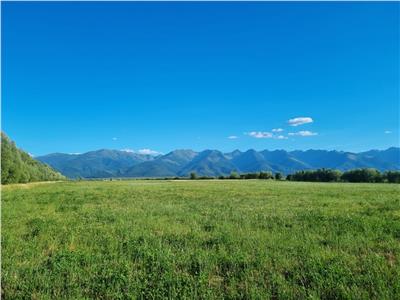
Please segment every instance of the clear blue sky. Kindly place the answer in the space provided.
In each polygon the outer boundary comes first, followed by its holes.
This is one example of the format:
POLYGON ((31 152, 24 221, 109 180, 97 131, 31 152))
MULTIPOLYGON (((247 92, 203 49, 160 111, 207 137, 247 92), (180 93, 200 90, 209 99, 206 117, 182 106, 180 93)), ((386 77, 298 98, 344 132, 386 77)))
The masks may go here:
POLYGON ((399 146, 399 3, 225 3, 149 3, 127 2, 2 3, 2 129, 24 149, 37 156, 53 152, 79 153, 102 148, 121 149, 150 149, 164 153, 177 148, 233 150, 237 149, 333 149, 355 151, 399 146), (313 122, 291 127, 288 120, 298 117, 311 118, 313 122), (280 127, 283 132, 271 132, 280 127))

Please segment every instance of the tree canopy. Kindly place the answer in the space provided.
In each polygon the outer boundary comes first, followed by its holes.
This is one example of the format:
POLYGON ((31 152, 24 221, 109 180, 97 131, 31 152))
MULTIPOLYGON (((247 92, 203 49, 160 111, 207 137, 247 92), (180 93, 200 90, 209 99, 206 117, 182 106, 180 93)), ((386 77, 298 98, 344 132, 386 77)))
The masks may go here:
POLYGON ((17 148, 14 142, 12 141, 2 132, 1 135, 1 184, 21 183, 25 183, 39 181, 45 181, 64 180, 65 177, 48 166, 34 159, 27 153, 17 148))

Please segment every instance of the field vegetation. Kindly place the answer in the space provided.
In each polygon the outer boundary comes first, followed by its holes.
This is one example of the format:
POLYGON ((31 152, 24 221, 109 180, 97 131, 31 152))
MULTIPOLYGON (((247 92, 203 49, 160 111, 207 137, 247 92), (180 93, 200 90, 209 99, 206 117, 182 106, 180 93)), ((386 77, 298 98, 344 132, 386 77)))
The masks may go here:
POLYGON ((2 294, 5 299, 295 299, 400 299, 400 293, 400 185, 394 184, 310 183, 264 180, 147 180, 125 181, 84 181, 2 186, 2 294))

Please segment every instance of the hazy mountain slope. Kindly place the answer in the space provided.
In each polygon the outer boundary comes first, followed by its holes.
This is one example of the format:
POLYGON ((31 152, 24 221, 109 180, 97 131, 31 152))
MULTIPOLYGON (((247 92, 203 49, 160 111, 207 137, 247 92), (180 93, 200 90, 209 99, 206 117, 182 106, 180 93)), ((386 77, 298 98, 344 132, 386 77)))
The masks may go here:
POLYGON ((355 153, 339 151, 314 150, 300 151, 295 151, 289 152, 289 154, 314 169, 319 168, 328 168, 341 170, 343 171, 358 168, 375 168, 381 171, 399 169, 400 165, 392 162, 400 155, 400 148, 388 148, 390 149, 379 151, 376 150, 362 153, 355 153))
POLYGON ((236 156, 232 158, 232 162, 240 172, 246 172, 267 171, 273 171, 273 169, 265 159, 263 155, 259 152, 256 151, 252 149, 249 150, 236 156))
POLYGON ((102 150, 93 151, 82 154, 67 154, 57 153, 39 157, 37 159, 52 166, 61 173, 71 178, 81 177, 90 178, 100 178, 104 177, 121 176, 129 168, 140 163, 152 160, 155 158, 149 155, 144 155, 125 151, 101 149, 102 150))
POLYGON ((305 151, 293 151, 288 153, 296 159, 306 164, 312 168, 336 168, 342 164, 346 163, 347 159, 345 152, 334 151, 318 150, 309 150, 305 151))
POLYGON ((196 172, 198 175, 209 176, 226 175, 237 169, 237 167, 219 151, 215 150, 206 150, 201 152, 190 162, 181 169, 178 173, 179 176, 188 176, 192 172, 196 172))
POLYGON ((176 150, 169 153, 154 160, 139 164, 130 168, 124 173, 123 177, 156 177, 177 176, 177 175, 182 167, 194 159, 197 155, 197 153, 191 150, 176 150))
POLYGON ((260 152, 264 157, 264 158, 275 172, 290 173, 296 170, 303 170, 312 169, 312 167, 308 164, 299 160, 286 151, 282 150, 268 151, 270 150, 265 150, 260 152))
POLYGON ((14 142, 12 141, 2 132, 1 135, 1 184, 18 183, 24 183, 38 181, 49 181, 66 179, 65 177, 48 166, 34 159, 27 153, 17 148, 14 142))
POLYGON ((244 152, 238 151, 240 150, 235 150, 233 151, 228 153, 224 153, 224 156, 228 159, 232 159, 242 154, 244 152))
POLYGON ((372 150, 365 152, 360 153, 359 155, 363 157, 366 160, 371 160, 375 162, 373 163, 380 163, 386 165, 386 168, 393 169, 400 169, 400 149, 395 147, 392 147, 385 150, 372 150))
POLYGON ((324 168, 338 169, 342 171, 357 168, 375 168, 381 171, 400 169, 400 148, 390 148, 386 150, 375 150, 359 153, 320 150, 292 151, 277 150, 273 151, 266 150, 262 151, 249 150, 244 152, 237 150, 224 154, 217 150, 206 150, 199 153, 191 150, 176 150, 164 155, 156 157, 115 150, 99 150, 77 155, 56 153, 37 158, 47 163, 67 176, 72 178, 77 177, 95 178, 108 177, 159 177, 188 176, 192 171, 201 176, 211 176, 226 175, 234 171, 245 173, 263 171, 280 172, 287 174, 300 170, 324 168))

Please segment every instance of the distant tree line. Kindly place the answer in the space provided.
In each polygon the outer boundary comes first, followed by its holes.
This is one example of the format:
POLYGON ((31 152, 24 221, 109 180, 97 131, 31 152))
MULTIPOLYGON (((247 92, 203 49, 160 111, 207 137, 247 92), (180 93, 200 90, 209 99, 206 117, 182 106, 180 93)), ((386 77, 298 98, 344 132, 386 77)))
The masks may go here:
MULTIPOLYGON (((337 170, 327 169, 310 170, 300 171, 290 174, 285 177, 283 174, 278 172, 274 174, 268 171, 264 172, 260 172, 239 174, 238 172, 233 172, 229 175, 225 176, 222 175, 217 177, 207 176, 198 176, 194 171, 190 175, 190 179, 194 180, 205 179, 269 179, 295 181, 322 182, 358 182, 381 183, 385 182, 392 183, 400 183, 400 171, 387 171, 382 173, 375 169, 366 168, 364 169, 356 169, 343 172, 337 170)), ((178 177, 173 179, 179 179, 178 177)))
POLYGON ((283 179, 283 175, 281 173, 277 173, 273 174, 272 172, 266 171, 260 171, 262 172, 249 173, 245 173, 241 174, 237 172, 231 172, 231 174, 226 176, 222 175, 218 176, 219 177, 207 176, 199 176, 194 172, 190 173, 190 179, 194 180, 195 179, 275 179, 279 180, 283 179))
POLYGON ((400 171, 387 171, 382 173, 375 169, 367 168, 362 169, 355 169, 343 172, 343 173, 337 170, 324 169, 301 171, 295 173, 287 176, 286 180, 295 181, 325 182, 359 182, 380 183, 384 182, 393 183, 400 183, 400 171))
POLYGON ((46 181, 63 180, 65 177, 48 166, 35 160, 27 153, 18 149, 13 141, 11 141, 2 131, 1 136, 1 184, 21 183, 25 183, 37 181, 46 181))

